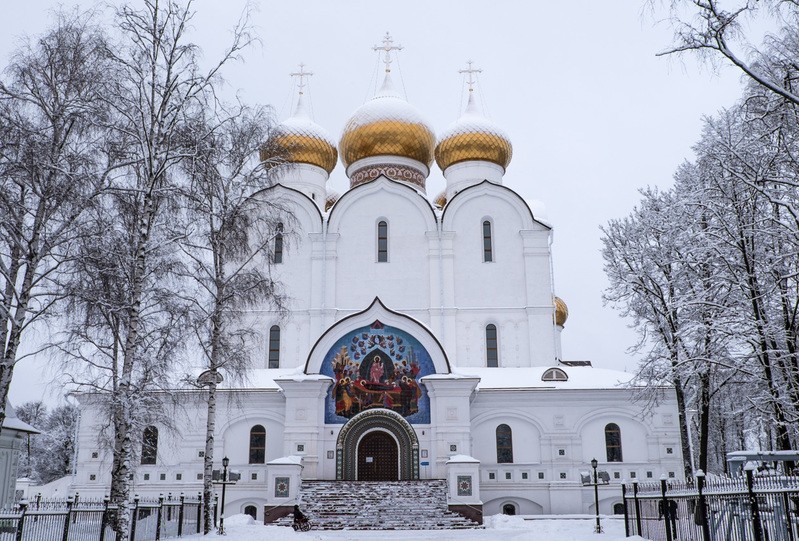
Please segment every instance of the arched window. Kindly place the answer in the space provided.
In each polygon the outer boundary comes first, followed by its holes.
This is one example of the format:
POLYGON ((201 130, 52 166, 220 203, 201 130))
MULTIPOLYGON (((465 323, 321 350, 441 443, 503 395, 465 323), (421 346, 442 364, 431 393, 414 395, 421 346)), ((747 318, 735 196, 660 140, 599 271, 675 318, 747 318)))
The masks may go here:
POLYGON ((269 339, 268 368, 279 368, 280 344, 280 330, 279 326, 275 325, 270 328, 269 339))
POLYGON ((624 513, 624 504, 622 503, 615 503, 613 506, 613 514, 616 515, 623 515, 624 513))
POLYGON ((497 427, 496 432, 497 463, 513 463, 513 454, 512 431, 508 424, 502 424, 497 427))
POLYGON ((489 367, 498 367, 498 349, 497 328, 493 323, 486 326, 486 365, 489 367))
POLYGON ((261 425, 254 425, 250 431, 249 454, 249 464, 265 464, 266 435, 265 428, 261 425))
POLYGON ((379 221, 377 228, 377 262, 388 262, 388 226, 386 221, 379 221))
POLYGON ((156 464, 158 441, 158 429, 154 426, 148 426, 143 430, 141 457, 141 464, 146 465, 152 465, 156 464))
POLYGON ((605 426, 605 437, 607 460, 609 462, 623 462, 622 453, 622 447, 621 434, 619 426, 613 422, 605 426))
POLYGON ((277 231, 274 238, 274 242, 273 259, 274 263, 279 264, 283 262, 283 223, 278 223, 276 227, 277 231))
POLYGON ((516 508, 514 504, 510 503, 507 503, 503 505, 502 510, 502 514, 507 515, 516 515, 516 508))
POLYGON ((249 515, 255 520, 257 519, 257 510, 256 506, 252 505, 249 505, 244 508, 244 514, 249 515))
POLYGON ((485 220, 482 225, 483 237, 483 258, 484 262, 493 262, 493 257, 492 240, 491 221, 485 220))
POLYGON ((542 376, 542 381, 568 381, 568 377, 566 373, 562 369, 558 368, 551 368, 546 370, 542 376))

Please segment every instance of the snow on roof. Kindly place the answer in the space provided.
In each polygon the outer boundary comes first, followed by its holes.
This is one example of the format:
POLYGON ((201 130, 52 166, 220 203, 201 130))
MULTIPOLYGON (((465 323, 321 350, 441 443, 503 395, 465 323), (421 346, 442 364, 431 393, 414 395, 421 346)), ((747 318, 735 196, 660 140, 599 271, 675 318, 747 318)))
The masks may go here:
POLYGON ((448 460, 447 459, 447 464, 452 463, 477 463, 481 462, 477 459, 468 455, 460 454, 450 456, 448 460))
POLYGON ((221 389, 253 389, 278 390, 282 387, 275 381, 277 380, 310 381, 324 379, 332 379, 327 376, 316 374, 305 374, 303 367, 289 369, 258 369, 250 370, 243 381, 225 381, 218 387, 221 389))
POLYGON ((290 456, 281 457, 277 459, 271 461, 266 464, 268 465, 302 465, 302 456, 294 455, 288 455, 290 456))
POLYGON ((569 381, 542 381, 542 374, 552 366, 539 367, 505 368, 470 367, 455 368, 452 372, 462 377, 479 377, 481 382, 477 385, 477 390, 534 388, 549 389, 616 389, 623 388, 633 381, 634 376, 627 372, 589 367, 576 367, 560 365, 558 368, 567 374, 569 381))

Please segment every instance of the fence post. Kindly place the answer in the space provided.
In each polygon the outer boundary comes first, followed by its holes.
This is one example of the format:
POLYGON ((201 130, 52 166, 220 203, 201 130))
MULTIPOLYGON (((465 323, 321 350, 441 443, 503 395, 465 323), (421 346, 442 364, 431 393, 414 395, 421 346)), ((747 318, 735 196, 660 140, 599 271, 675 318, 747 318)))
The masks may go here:
POLYGON ((39 492, 36 497, 36 507, 37 511, 39 509, 42 498, 42 494, 43 493, 39 492))
POLYGON ((28 502, 26 499, 22 499, 19 504, 21 512, 20 516, 17 523, 17 528, 15 538, 16 541, 22 541, 23 537, 24 526, 25 514, 28 506, 28 502))
POLYGON ((753 474, 754 466, 748 463, 745 469, 746 479, 753 529, 754 537, 755 541, 764 541, 762 526, 757 498, 754 492, 753 481, 753 474))
POLYGON ((629 516, 628 511, 627 494, 626 479, 622 484, 621 488, 622 488, 623 507, 624 515, 625 537, 630 537, 629 516))
POLYGON ((156 536, 156 541, 160 541, 161 533, 161 525, 163 514, 164 497, 163 492, 159 494, 158 504, 159 504, 157 513, 156 536))
POLYGON ((108 510, 110 501, 110 497, 106 494, 103 499, 104 505, 104 509, 101 521, 101 525, 99 541, 105 541, 106 530, 108 523, 108 510))
POLYGON ((62 538, 63 541, 68 541, 69 531, 69 526, 72 512, 72 508, 74 500, 72 496, 68 496, 66 500, 67 508, 67 512, 65 518, 63 531, 62 538))
POLYGON ((794 534, 792 526, 791 512, 790 508, 791 504, 787 491, 782 493, 783 502, 783 506, 785 510, 785 525, 789 541, 794 541, 794 534))
POLYGON ((202 512, 203 507, 202 502, 203 492, 198 492, 197 516, 196 525, 196 533, 200 534, 201 528, 201 521, 204 522, 204 518, 202 512))
POLYGON ((132 511, 131 524, 131 541, 135 541, 136 537, 136 529, 138 513, 139 495, 135 493, 134 498, 134 506, 132 511))
POLYGON ((666 541, 673 541, 673 538, 671 528, 671 517, 668 500, 666 496, 667 486, 667 479, 664 473, 660 478, 661 490, 660 513, 665 521, 666 541))
POLYGON ((178 537, 182 537, 183 527, 184 514, 185 496, 182 491, 180 494, 180 504, 178 520, 178 529, 177 533, 178 537))
POLYGON ((642 524, 641 515, 640 502, 638 498, 638 478, 633 479, 633 487, 634 505, 636 520, 637 535, 642 537, 642 524))
POLYGON ((699 513, 694 518, 698 518, 702 531, 703 541, 711 541, 707 510, 706 498, 704 494, 705 481, 705 473, 700 469, 698 469, 695 475, 697 483, 698 493, 698 500, 699 513))

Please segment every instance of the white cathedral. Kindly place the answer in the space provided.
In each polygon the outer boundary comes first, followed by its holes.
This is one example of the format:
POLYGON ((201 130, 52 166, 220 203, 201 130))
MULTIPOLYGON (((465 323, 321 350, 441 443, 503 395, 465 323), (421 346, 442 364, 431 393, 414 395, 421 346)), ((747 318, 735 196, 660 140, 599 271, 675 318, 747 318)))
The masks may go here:
MULTIPOLYGON (((263 333, 246 385, 219 386, 214 461, 226 456, 241 480, 227 487, 225 514, 248 513, 266 523, 284 514, 301 499, 303 481, 403 481, 446 480, 448 508, 471 518, 500 513, 528 515, 595 512, 594 491, 587 476, 595 457, 600 471, 599 512, 619 512, 622 480, 681 477, 682 465, 674 391, 664 387, 659 404, 646 412, 633 399, 632 375, 561 359, 561 337, 568 315, 566 304, 554 294, 551 258, 552 226, 536 217, 527 202, 502 180, 513 154, 509 137, 479 111, 470 77, 468 104, 462 116, 437 137, 419 112, 393 88, 390 66, 391 40, 377 49, 386 55, 384 82, 375 95, 352 114, 337 144, 307 115, 301 84, 296 113, 277 128, 277 141, 288 151, 292 164, 269 191, 294 212, 292 243, 278 234, 273 241, 274 274, 290 296, 290 314, 282 317, 268 309, 254 310, 248 319, 263 333), (339 156, 351 184, 347 192, 335 199, 325 187, 339 156), (432 198, 424 186, 434 160, 446 179, 446 192, 432 198)), ((176 431, 152 425, 142 437, 149 443, 135 466, 133 491, 141 495, 196 493, 201 490, 206 417, 202 391, 182 391, 186 396, 176 431)), ((97 435, 104 422, 101 396, 82 393, 76 470, 70 489, 85 495, 103 495, 110 483, 111 454, 98 443, 97 435)))

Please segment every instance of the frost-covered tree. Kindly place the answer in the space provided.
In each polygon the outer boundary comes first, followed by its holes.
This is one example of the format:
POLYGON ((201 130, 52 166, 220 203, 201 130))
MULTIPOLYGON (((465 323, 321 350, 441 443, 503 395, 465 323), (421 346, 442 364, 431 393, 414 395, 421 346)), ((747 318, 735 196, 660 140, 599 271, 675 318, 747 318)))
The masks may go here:
MULTIPOLYGON (((782 77, 784 71, 795 71, 797 54, 799 50, 799 3, 794 0, 671 0, 668 4, 668 19, 674 31, 674 43, 663 54, 693 52, 712 61, 721 60, 734 66, 764 89, 794 104, 799 106, 799 94, 793 82, 782 77), (751 34, 756 33, 751 29, 761 26, 774 26, 782 28, 780 32, 767 34, 763 46, 758 46, 751 34)), ((647 0, 651 4, 659 4, 653 0, 647 0)))
POLYGON ((185 262, 185 277, 191 285, 188 298, 192 325, 206 370, 203 384, 207 389, 206 441, 204 455, 203 519, 205 534, 209 533, 213 525, 213 472, 217 382, 223 372, 227 379, 241 379, 252 361, 253 341, 261 335, 243 320, 243 309, 255 306, 268 306, 279 311, 284 308, 284 293, 271 274, 274 238, 287 233, 292 216, 271 191, 263 191, 271 185, 270 172, 283 161, 279 149, 270 149, 265 154, 273 157, 267 162, 258 162, 259 149, 270 144, 269 130, 272 122, 267 109, 236 106, 231 109, 220 109, 214 116, 205 111, 188 125, 187 136, 192 139, 194 155, 182 164, 189 179, 183 195, 186 202, 186 228, 180 246, 185 262))
POLYGON ((0 84, 0 425, 4 419, 6 399, 15 364, 20 360, 20 349, 25 331, 52 312, 64 295, 55 282, 65 263, 71 260, 80 217, 93 200, 107 188, 106 174, 114 164, 107 161, 105 152, 108 111, 104 98, 108 91, 108 64, 105 39, 88 13, 57 13, 54 25, 42 36, 27 42, 15 52, 0 84))
POLYGON ((49 412, 41 401, 26 403, 17 408, 17 414, 20 419, 41 430, 41 434, 30 435, 28 442, 28 476, 39 483, 48 483, 71 473, 74 463, 75 440, 78 415, 78 408, 71 404, 61 405, 49 412))

